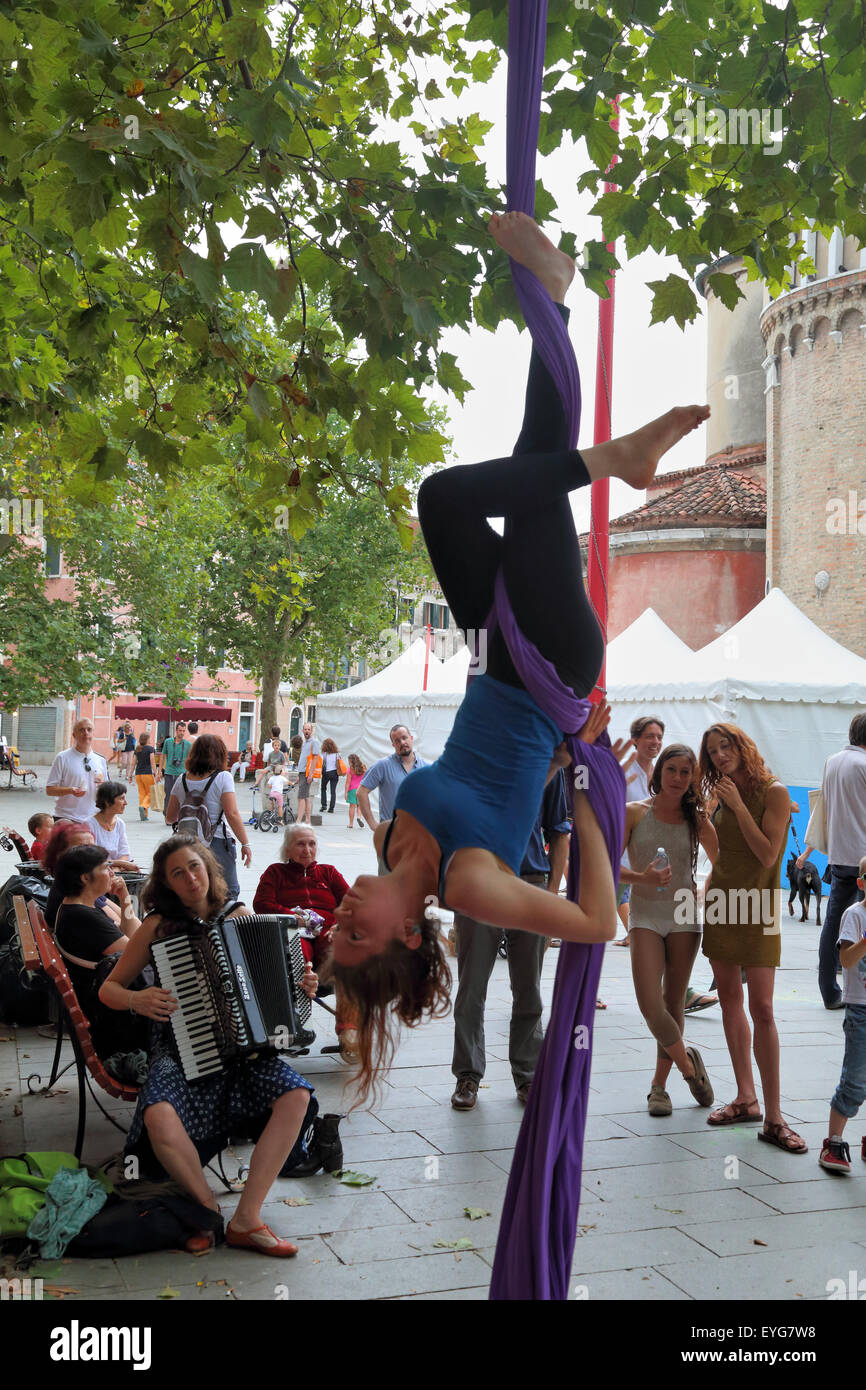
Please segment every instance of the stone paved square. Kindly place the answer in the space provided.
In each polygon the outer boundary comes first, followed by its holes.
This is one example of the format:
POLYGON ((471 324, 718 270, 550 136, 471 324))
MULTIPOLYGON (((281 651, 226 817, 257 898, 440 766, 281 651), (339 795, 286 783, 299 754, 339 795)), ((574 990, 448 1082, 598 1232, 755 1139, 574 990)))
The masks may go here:
MULTIPOLYGON (((822 1009, 815 981, 817 926, 784 917, 782 963, 777 975, 776 1010, 781 1040, 783 1109, 810 1144, 807 1156, 792 1156, 759 1142, 754 1125, 713 1131, 675 1074, 671 1084, 674 1114, 657 1120, 645 1111, 655 1047, 635 1004, 628 952, 612 945, 605 952, 601 991, 608 1008, 598 1012, 574 1283, 591 1300, 826 1299, 828 1280, 866 1269, 866 1166, 858 1157, 866 1115, 849 1123, 853 1175, 845 1180, 820 1171, 817 1158, 842 1058, 842 1013, 822 1009)), ((275 1183, 265 1209, 266 1221, 301 1245, 297 1258, 284 1262, 221 1247, 201 1258, 173 1251, 115 1260, 66 1260, 30 1271, 51 1284, 76 1290, 66 1299, 153 1300, 168 1286, 183 1300, 270 1300, 281 1285, 292 1300, 485 1299, 513 1145, 522 1119, 506 1059, 510 997, 507 964, 499 960, 487 995, 488 1068, 474 1112, 457 1113, 450 1108, 452 1019, 439 1020, 403 1037, 377 1106, 354 1113, 341 1124, 346 1164, 375 1178, 368 1188, 349 1188, 328 1175, 275 1183), (471 1251, 436 1244, 463 1238, 473 1241, 471 1251), (467 1205, 489 1213, 474 1222, 466 1217, 467 1205)), ((35 1071, 47 1078, 53 1046, 33 1029, 5 1029, 0 1049, 0 1153, 36 1148, 72 1149, 75 1131, 75 1083, 67 1073, 50 1096, 27 1094, 26 1077, 35 1071)), ((322 1110, 347 1110, 351 1100, 344 1063, 318 1051, 334 1039, 330 1015, 315 1009, 317 1042, 297 1066, 314 1082, 322 1110)), ((375 868, 370 833, 347 832, 344 804, 319 830, 319 860, 335 864, 347 879, 375 868)), ((701 1048, 719 1101, 735 1093, 719 1010, 715 1007, 687 1019, 687 1041, 701 1048)), ((120 1149, 123 1138, 90 1104, 84 1158, 98 1164, 120 1149)), ((253 868, 241 871, 242 896, 249 904, 262 870, 277 857, 280 837, 252 831, 253 868)), ((134 793, 126 816, 133 851, 144 864, 166 831, 160 822, 139 823, 134 793)), ((2 816, 16 826, 45 801, 40 794, 6 793, 2 816)), ((543 994, 549 1004, 557 958, 555 947, 544 957, 543 994)), ((238 1148, 223 1155, 230 1177, 250 1150, 238 1148)), ((708 963, 699 955, 694 983, 709 985, 708 963)), ((111 1115, 126 1120, 132 1108, 104 1099, 111 1115)), ((238 1199, 223 1194, 222 1211, 228 1217, 238 1199)), ((240 789, 241 810, 249 804, 249 790, 240 789)))

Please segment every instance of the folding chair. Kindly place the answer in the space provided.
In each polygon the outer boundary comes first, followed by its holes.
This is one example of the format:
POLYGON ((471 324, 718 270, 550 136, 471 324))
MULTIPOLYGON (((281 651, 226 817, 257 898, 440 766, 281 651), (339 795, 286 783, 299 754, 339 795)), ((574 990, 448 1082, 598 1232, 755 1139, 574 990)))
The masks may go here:
MULTIPOLYGON (((27 905, 27 915, 42 969, 55 986, 60 1002, 57 1043, 48 1090, 59 1075, 58 1066, 64 1031, 68 1030, 73 1050, 78 1082, 78 1118, 74 1154, 80 1161, 84 1139, 88 1090, 99 1109, 114 1127, 125 1133, 125 1127, 117 1122, 101 1103, 93 1088, 92 1080, 108 1095, 132 1103, 138 1099, 139 1088, 118 1082, 107 1071, 94 1050, 88 1022, 80 1006, 66 966, 50 933, 43 915, 37 904, 31 900, 27 905)), ((31 1080, 40 1078, 35 1072, 28 1080, 28 1088, 32 1093, 31 1080)))

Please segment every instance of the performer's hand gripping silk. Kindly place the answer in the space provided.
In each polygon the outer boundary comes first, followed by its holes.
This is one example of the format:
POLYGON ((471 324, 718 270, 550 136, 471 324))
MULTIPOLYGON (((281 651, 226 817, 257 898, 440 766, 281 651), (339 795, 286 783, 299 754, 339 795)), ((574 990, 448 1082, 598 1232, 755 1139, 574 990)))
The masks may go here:
MULTIPOLYGON (((578 902, 570 902, 525 883, 517 875, 547 779, 570 759, 560 729, 525 690, 498 625, 487 641, 486 670, 471 680, 441 758, 406 778, 396 799, 393 819, 376 830, 375 846, 389 874, 360 875, 336 912, 332 967, 359 1019, 360 1082, 364 1094, 393 1051, 393 1019, 411 1025, 448 1007, 450 977, 431 904, 437 903, 486 923, 594 945, 614 938, 617 920, 614 881, 602 833, 584 792, 574 791, 574 827, 582 851, 578 902)), ((592 690, 603 662, 603 638, 587 599, 569 493, 604 477, 617 477, 639 490, 647 487, 663 454, 710 415, 706 405, 676 408, 632 434, 579 452, 567 447, 567 427, 558 391, 533 349, 521 432, 512 457, 446 469, 424 481, 418 495, 419 519, 433 566, 455 619, 469 640, 488 625, 499 571, 521 634, 552 664, 561 680, 582 699, 592 690), (505 518, 501 537, 487 522, 492 516, 505 518)), ((512 258, 531 269, 561 307, 575 269, 570 258, 555 248, 528 215, 517 212, 493 217, 489 232, 512 258)), ((596 740, 610 718, 608 708, 596 706, 579 734, 586 743, 596 740)), ((626 749, 620 742, 612 751, 622 761, 626 749)))

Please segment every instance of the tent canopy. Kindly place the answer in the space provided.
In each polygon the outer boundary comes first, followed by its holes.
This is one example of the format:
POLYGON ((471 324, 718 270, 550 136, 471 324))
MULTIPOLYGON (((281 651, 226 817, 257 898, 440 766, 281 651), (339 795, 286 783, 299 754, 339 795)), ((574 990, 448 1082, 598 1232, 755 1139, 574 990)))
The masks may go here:
MULTIPOLYGON (((385 668, 367 679, 346 689, 320 695, 316 708, 329 709, 375 704, 393 706, 420 701, 423 686, 425 659, 427 655, 425 640, 418 638, 385 668)), ((437 681, 444 664, 430 651, 428 663, 428 689, 433 689, 433 682, 437 681)))
MULTIPOLYGON (((713 723, 732 722, 753 737, 769 767, 790 787, 818 786, 826 757, 846 745, 851 717, 866 708, 866 661, 830 638, 778 589, 774 589, 731 629, 695 653, 649 608, 607 646, 607 699, 612 706, 611 737, 626 736, 635 716, 655 713, 665 722, 665 743, 682 742, 697 750, 703 733, 713 723)), ((355 750, 368 762, 392 751, 387 732, 394 723, 404 723, 415 732, 418 751, 428 760, 440 755, 464 693, 470 651, 464 648, 444 664, 430 654, 427 692, 421 692, 425 643, 420 640, 382 672, 351 689, 320 696, 317 733, 334 737, 344 754, 355 750)))
POLYGON ((804 614, 779 588, 775 588, 735 625, 694 655, 685 689, 680 681, 679 698, 704 698, 724 685, 727 697, 826 704, 861 703, 866 699, 866 661, 834 640, 804 614))
POLYGON ((679 673, 688 669, 695 654, 664 622, 652 608, 647 608, 633 623, 607 645, 606 682, 609 697, 611 687, 617 687, 620 698, 630 698, 626 691, 633 687, 635 698, 640 699, 649 684, 669 682, 672 673, 679 673))
POLYGON ((114 717, 127 720, 140 720, 175 721, 180 719, 195 720, 202 722, 229 721, 231 717, 231 710, 227 707, 214 705, 203 702, 189 702, 177 709, 154 701, 141 701, 114 705, 114 717))

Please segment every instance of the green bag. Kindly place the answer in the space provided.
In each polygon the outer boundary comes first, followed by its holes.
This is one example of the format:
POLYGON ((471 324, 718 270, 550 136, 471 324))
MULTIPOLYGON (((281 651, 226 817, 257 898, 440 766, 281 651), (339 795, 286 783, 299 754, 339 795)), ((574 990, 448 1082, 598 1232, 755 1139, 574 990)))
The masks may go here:
POLYGON ((48 1151, 25 1153, 15 1157, 0 1157, 0 1242, 8 1239, 25 1237, 30 1224, 45 1202, 45 1192, 60 1169, 65 1168, 79 1169, 79 1162, 72 1154, 48 1151))

